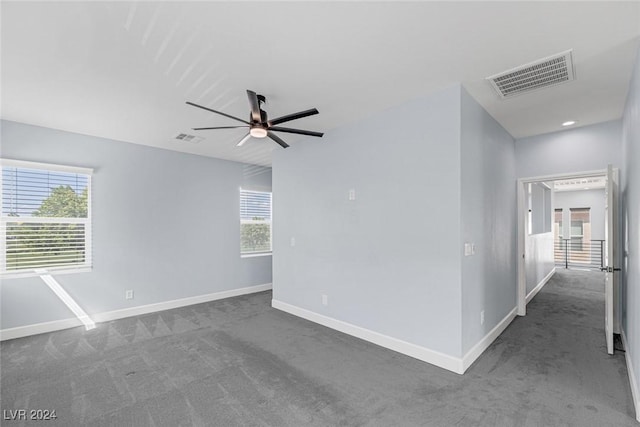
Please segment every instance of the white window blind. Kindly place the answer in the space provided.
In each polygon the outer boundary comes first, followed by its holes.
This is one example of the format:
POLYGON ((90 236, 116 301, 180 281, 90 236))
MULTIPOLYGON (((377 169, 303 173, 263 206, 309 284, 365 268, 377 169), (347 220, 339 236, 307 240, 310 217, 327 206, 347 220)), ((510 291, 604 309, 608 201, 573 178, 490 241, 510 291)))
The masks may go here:
POLYGON ((1 185, 2 189, 0 231, 0 275, 5 276, 40 274, 44 271, 77 270, 91 267, 91 211, 90 207, 91 187, 91 170, 87 169, 2 159, 1 185))
POLYGON ((272 250, 272 232, 271 228, 272 210, 272 196, 270 192, 252 191, 240 189, 240 212, 241 234, 241 254, 253 254, 270 253, 272 250))

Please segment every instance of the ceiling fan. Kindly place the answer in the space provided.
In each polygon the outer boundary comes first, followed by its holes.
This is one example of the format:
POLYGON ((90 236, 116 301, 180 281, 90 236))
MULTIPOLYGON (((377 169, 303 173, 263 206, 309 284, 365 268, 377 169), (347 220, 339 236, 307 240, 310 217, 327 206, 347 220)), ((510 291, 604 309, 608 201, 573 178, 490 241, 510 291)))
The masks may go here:
POLYGON ((189 105, 209 111, 236 120, 245 124, 242 126, 231 126, 213 127, 193 128, 193 130, 227 129, 249 127, 249 132, 236 146, 242 146, 250 137, 261 138, 268 137, 284 148, 290 146, 273 132, 281 132, 319 137, 324 135, 320 132, 310 131, 277 126, 282 123, 318 114, 318 110, 314 108, 299 112, 286 115, 275 119, 269 120, 265 111, 261 108, 266 99, 263 95, 259 95, 249 89, 247 92, 250 108, 250 114, 249 121, 221 112, 190 102, 185 102, 189 105))

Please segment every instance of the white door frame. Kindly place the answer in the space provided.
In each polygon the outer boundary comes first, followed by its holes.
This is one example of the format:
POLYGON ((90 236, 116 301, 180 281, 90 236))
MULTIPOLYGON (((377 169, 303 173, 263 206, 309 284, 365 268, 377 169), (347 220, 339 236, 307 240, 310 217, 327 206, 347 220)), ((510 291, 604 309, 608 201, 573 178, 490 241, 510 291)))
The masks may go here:
POLYGON ((527 205, 525 195, 525 186, 530 183, 538 182, 596 177, 607 176, 607 168, 600 170, 559 174, 522 178, 517 179, 517 279, 517 314, 520 316, 526 316, 526 287, 525 264, 525 234, 527 231, 526 227, 527 205))

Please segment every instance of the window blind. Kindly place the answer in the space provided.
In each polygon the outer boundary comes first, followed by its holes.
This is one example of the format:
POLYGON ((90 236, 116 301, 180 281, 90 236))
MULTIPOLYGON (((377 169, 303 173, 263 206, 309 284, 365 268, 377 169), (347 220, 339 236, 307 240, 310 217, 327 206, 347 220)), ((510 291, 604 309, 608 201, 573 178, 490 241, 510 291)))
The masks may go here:
POLYGON ((272 249, 272 232, 271 228, 272 204, 272 196, 270 192, 252 191, 240 189, 240 213, 241 235, 241 254, 250 254, 269 253, 272 249))
POLYGON ((2 189, 0 231, 0 238, 2 253, 0 257, 0 273, 4 276, 16 274, 34 274, 54 270, 70 270, 91 267, 91 215, 90 204, 91 170, 86 169, 8 160, 2 159, 2 189))

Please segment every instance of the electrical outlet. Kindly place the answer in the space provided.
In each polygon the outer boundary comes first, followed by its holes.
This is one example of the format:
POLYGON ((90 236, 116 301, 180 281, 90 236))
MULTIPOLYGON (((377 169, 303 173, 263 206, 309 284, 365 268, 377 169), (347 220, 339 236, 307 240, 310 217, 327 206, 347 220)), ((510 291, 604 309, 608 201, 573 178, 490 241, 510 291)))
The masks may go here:
POLYGON ((291 237, 290 242, 290 246, 293 247, 294 247, 296 243, 295 238, 296 237, 291 237))
POLYGON ((323 294, 322 297, 322 304, 326 306, 328 305, 328 296, 325 294, 323 294))
POLYGON ((483 325, 485 320, 485 312, 483 309, 480 313, 480 324, 483 325))
POLYGON ((350 189, 349 191, 348 198, 351 202, 352 201, 356 199, 355 189, 350 189))
POLYGON ((134 298, 134 291, 132 290, 126 290, 125 293, 125 299, 130 300, 134 298))

